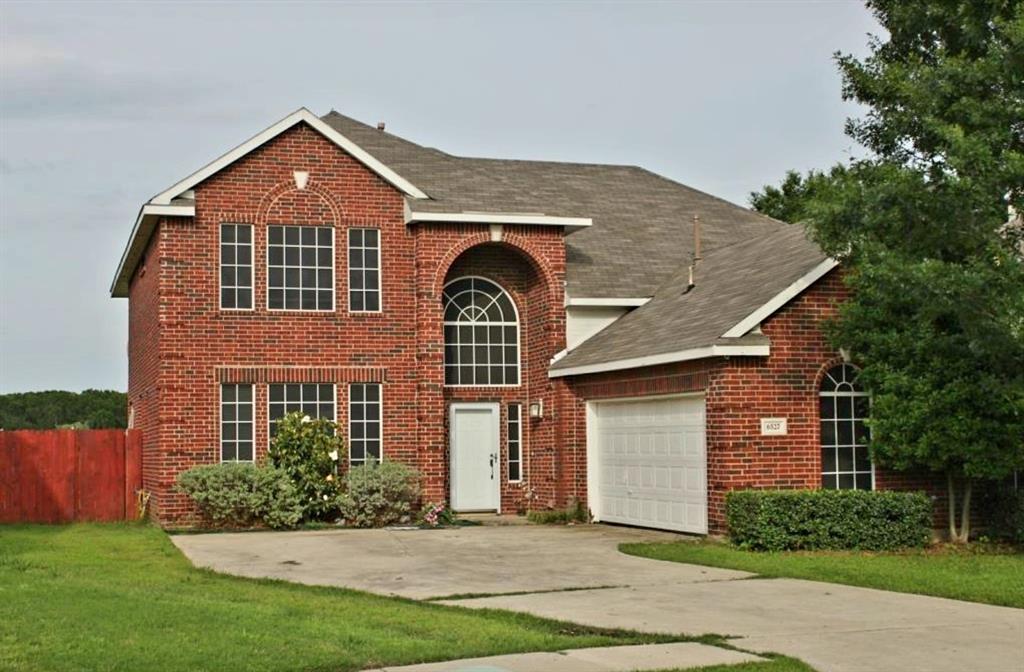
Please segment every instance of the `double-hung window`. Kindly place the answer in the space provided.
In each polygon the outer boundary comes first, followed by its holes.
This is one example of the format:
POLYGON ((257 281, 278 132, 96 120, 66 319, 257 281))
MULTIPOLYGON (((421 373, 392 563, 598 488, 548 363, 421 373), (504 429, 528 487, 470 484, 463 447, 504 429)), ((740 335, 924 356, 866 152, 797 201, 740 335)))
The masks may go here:
POLYGON ((270 384, 268 391, 268 407, 269 437, 272 441, 277 432, 277 423, 286 415, 293 412, 300 412, 312 418, 320 418, 335 421, 335 388, 333 384, 290 384, 270 384))
POLYGON ((363 464, 370 460, 378 462, 382 459, 382 400, 380 383, 354 383, 349 386, 349 431, 350 465, 355 466, 363 464))
POLYGON ((334 309, 334 229, 329 227, 272 225, 268 227, 267 266, 267 307, 272 310, 330 311, 334 309))
POLYGON ((241 224, 220 224, 220 308, 231 310, 251 310, 253 305, 252 226, 241 224))
POLYGON ((221 436, 220 440, 221 458, 223 462, 254 460, 253 417, 253 386, 249 384, 221 384, 220 414, 221 436))
POLYGON ((375 312, 381 310, 380 283, 380 233, 378 229, 362 228, 353 228, 348 231, 349 288, 349 309, 353 312, 375 312))

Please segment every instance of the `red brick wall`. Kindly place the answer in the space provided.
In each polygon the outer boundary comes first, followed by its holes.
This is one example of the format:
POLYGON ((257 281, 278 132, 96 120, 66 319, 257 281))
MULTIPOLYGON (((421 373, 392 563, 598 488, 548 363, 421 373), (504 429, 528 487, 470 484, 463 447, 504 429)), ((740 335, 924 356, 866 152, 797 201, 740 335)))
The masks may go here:
MULTIPOLYGON (((706 392, 709 520, 711 532, 725 531, 724 498, 728 490, 750 488, 819 488, 821 480, 820 435, 818 391, 821 377, 829 367, 841 361, 839 354, 828 345, 820 327, 823 320, 834 315, 837 305, 848 295, 838 272, 830 273, 762 324, 762 330, 771 342, 771 356, 706 360, 580 377, 568 385, 582 399, 604 399, 699 391, 706 392), (761 436, 760 419, 766 417, 787 417, 788 433, 784 436, 761 436)), ((928 475, 891 474, 876 468, 876 488, 935 490, 936 479, 928 475)), ((577 402, 576 424, 580 432, 585 425, 582 402, 577 402)), ((585 459, 585 433, 575 446, 585 459)))
POLYGON ((141 428, 143 463, 152 467, 144 471, 142 488, 153 493, 158 487, 158 477, 162 461, 159 438, 160 425, 159 384, 160 361, 159 354, 159 293, 161 228, 157 226, 132 280, 129 295, 129 338, 128 343, 129 365, 128 398, 130 418, 134 427, 141 428))
MULTIPOLYGON (((490 251, 491 230, 486 225, 405 225, 403 199, 398 191, 304 124, 290 130, 195 187, 196 217, 164 219, 147 256, 147 270, 136 275, 130 290, 130 400, 136 408, 136 424, 147 436, 146 486, 153 494, 153 510, 167 525, 194 523, 196 514, 185 497, 172 489, 176 475, 191 466, 219 462, 219 385, 221 381, 255 383, 255 444, 260 457, 267 447, 267 381, 337 383, 336 414, 347 429, 348 382, 383 382, 383 441, 385 457, 409 463, 424 471, 426 498, 447 500, 446 398, 442 367, 441 292, 450 267, 470 247, 487 245, 473 262, 477 273, 491 277, 511 274, 525 326, 523 386, 502 392, 501 400, 527 400, 549 387, 543 363, 564 346, 563 294, 564 246, 560 227, 504 227, 501 257, 490 251), (266 228, 269 223, 335 227, 335 312, 267 311, 266 306, 266 228), (253 224, 254 310, 219 310, 219 224, 253 224), (347 228, 370 227, 381 229, 382 313, 348 313, 347 228), (305 190, 297 190, 292 174, 297 170, 310 172, 305 190)), ((551 431, 541 426, 525 445, 553 452, 551 431)), ((484 391, 459 390, 460 398, 488 394, 484 391)), ((516 492, 506 488, 507 506, 514 506, 516 492)))

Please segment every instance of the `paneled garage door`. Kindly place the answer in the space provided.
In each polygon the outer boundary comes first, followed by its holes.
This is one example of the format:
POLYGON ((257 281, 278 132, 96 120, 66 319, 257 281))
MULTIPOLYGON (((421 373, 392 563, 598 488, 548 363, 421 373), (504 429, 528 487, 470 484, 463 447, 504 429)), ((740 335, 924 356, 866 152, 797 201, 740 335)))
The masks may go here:
POLYGON ((588 421, 594 423, 590 430, 589 495, 596 518, 603 521, 696 533, 707 533, 707 509, 705 419, 705 404, 703 395, 633 401, 592 402, 588 421))

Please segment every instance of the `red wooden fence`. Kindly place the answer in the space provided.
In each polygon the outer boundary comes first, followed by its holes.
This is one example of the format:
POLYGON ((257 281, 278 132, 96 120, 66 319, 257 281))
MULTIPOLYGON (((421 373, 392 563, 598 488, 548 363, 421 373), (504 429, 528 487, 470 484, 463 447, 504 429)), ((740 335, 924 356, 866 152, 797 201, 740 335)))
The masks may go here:
POLYGON ((0 431, 0 523, 62 523, 76 521, 117 521, 136 518, 136 493, 141 487, 142 462, 141 435, 138 430, 30 430, 0 431))

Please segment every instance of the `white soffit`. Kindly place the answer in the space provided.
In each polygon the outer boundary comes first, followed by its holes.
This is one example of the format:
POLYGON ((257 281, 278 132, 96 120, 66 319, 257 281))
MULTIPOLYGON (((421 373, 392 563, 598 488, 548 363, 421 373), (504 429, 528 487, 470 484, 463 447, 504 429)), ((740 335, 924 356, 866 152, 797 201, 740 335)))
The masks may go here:
POLYGON ((548 216, 540 214, 490 213, 487 212, 475 213, 464 212, 456 213, 426 212, 416 212, 408 210, 406 214, 406 223, 430 222, 471 223, 538 225, 577 227, 587 227, 592 225, 592 218, 548 216))
POLYGON ((649 356, 626 359, 549 371, 549 378, 598 373, 644 367, 713 357, 734 356, 768 356, 771 348, 766 343, 756 345, 715 345, 649 356))
POLYGON ((649 297, 625 297, 623 298, 567 298, 566 303, 567 306, 595 307, 638 307, 644 305, 652 299, 649 297))

